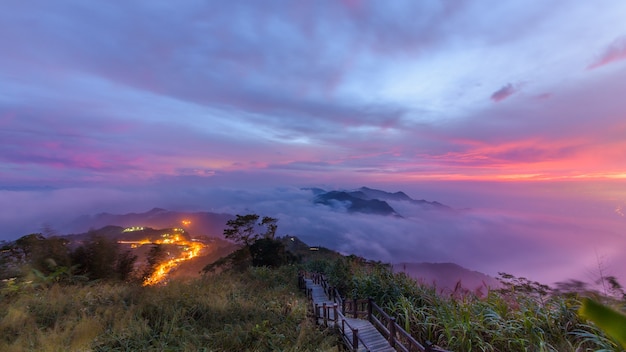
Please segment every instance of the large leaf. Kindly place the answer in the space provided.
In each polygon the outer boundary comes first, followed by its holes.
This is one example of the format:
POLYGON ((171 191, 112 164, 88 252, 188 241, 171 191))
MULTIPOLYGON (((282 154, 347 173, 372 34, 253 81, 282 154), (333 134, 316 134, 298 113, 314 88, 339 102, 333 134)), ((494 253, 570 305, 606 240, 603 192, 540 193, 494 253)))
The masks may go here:
POLYGON ((626 315, 623 314, 609 307, 588 298, 584 298, 583 303, 578 313, 583 317, 592 321, 605 332, 610 336, 617 340, 626 349, 626 315))

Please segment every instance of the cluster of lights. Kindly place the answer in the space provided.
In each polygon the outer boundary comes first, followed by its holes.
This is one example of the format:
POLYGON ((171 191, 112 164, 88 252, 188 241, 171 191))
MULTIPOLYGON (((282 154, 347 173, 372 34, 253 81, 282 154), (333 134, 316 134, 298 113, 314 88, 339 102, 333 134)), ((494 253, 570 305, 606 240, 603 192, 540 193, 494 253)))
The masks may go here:
POLYGON ((171 236, 170 234, 164 234, 160 237, 164 238, 161 240, 157 240, 153 242, 156 244, 175 244, 181 241, 180 235, 176 234, 178 235, 171 236))
POLYGON ((148 239, 143 239, 145 240, 133 241, 129 241, 119 240, 118 243, 121 244, 130 244, 131 248, 137 248, 143 245, 148 244, 152 244, 153 242, 148 239))
POLYGON ((145 229, 144 227, 132 226, 134 227, 129 227, 124 229, 123 232, 128 232, 141 231, 145 229))

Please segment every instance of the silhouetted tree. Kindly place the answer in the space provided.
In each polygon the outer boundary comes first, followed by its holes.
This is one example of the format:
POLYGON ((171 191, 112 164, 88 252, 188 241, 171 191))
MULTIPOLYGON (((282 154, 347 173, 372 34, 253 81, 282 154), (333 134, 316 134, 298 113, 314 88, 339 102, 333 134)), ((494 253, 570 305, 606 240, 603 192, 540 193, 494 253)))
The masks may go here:
POLYGON ((161 244, 156 244, 151 247, 149 252, 147 256, 147 265, 143 273, 143 279, 148 278, 155 270, 160 263, 164 261, 167 257, 167 253, 161 244))
POLYGON ((256 214, 249 214, 245 215, 236 215, 236 219, 229 220, 226 224, 228 226, 223 231, 225 238, 232 240, 245 246, 249 246, 255 241, 261 238, 266 238, 273 239, 277 229, 277 219, 266 216, 262 218, 261 222, 257 224, 257 222, 260 216, 256 214))
POLYGON ((119 250, 118 244, 112 239, 92 231, 89 238, 85 244, 75 249, 72 253, 72 257, 74 264, 80 265, 79 272, 86 275, 91 279, 112 279, 116 277, 116 262, 119 250))
POLYGON ((263 236, 267 239, 274 239, 277 228, 277 224, 278 219, 273 218, 266 216, 264 216, 260 224, 260 226, 264 226, 266 227, 266 231, 263 236))
POLYGON ((72 263, 78 266, 77 273, 84 275, 88 275, 89 265, 89 256, 87 250, 83 244, 72 251, 71 254, 72 263))
POLYGON ((259 215, 253 214, 249 214, 245 215, 236 215, 236 219, 229 220, 226 224, 228 228, 225 228, 223 233, 226 239, 229 239, 246 246, 250 245, 259 235, 255 232, 256 222, 259 218, 259 215))
POLYGON ((78 273, 86 275, 91 279, 117 279, 124 280, 128 279, 134 269, 134 265, 138 257, 130 251, 121 252, 118 243, 113 239, 93 231, 87 242, 73 251, 71 255, 73 264, 78 265, 78 273))
POLYGON ((240 269, 245 268, 251 265, 256 266, 264 266, 275 267, 295 261, 295 256, 289 252, 281 241, 275 239, 278 219, 266 216, 264 216, 258 224, 260 216, 256 214, 249 214, 245 215, 236 215, 235 219, 230 220, 226 222, 227 227, 224 231, 225 238, 232 240, 237 243, 242 244, 242 248, 219 260, 204 267, 202 272, 209 272, 221 267, 226 267, 240 269))
POLYGON ((36 249, 46 238, 40 233, 35 233, 24 236, 20 238, 15 241, 16 247, 22 249, 22 250, 26 256, 30 256, 36 249))
POLYGON ((128 250, 118 254, 116 262, 115 269, 117 275, 119 280, 125 281, 129 280, 134 270, 134 267, 138 257, 132 253, 132 251, 128 250))
POLYGON ((57 267, 69 267, 71 264, 70 252, 67 246, 69 240, 59 237, 53 237, 47 238, 38 233, 25 236, 15 241, 15 248, 16 252, 21 252, 22 261, 30 263, 33 268, 45 274, 49 274, 57 270, 57 267))
POLYGON ((295 261, 295 256, 287 251, 283 243, 272 238, 262 238, 255 241, 250 247, 250 253, 253 266, 259 266, 278 267, 295 261))

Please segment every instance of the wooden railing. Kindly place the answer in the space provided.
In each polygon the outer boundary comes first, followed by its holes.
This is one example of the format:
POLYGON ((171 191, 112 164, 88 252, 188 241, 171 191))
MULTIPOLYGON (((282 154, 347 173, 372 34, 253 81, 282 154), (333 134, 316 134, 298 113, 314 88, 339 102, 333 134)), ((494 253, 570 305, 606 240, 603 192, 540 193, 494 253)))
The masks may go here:
MULTIPOLYGON (((377 330, 382 333, 392 347, 399 351, 410 352, 451 352, 439 348, 433 345, 429 340, 423 345, 416 340, 397 323, 395 318, 389 315, 370 298, 366 299, 343 299, 335 287, 330 286, 324 275, 319 273, 301 273, 298 279, 300 289, 306 289, 305 277, 309 277, 315 284, 320 284, 329 300, 335 303, 332 305, 315 306, 314 311, 315 320, 322 319, 323 324, 327 326, 332 312, 334 326, 339 327, 345 344, 352 351, 356 351, 359 347, 359 342, 366 350, 370 350, 358 336, 358 330, 351 327, 345 318, 348 314, 355 318, 361 318, 367 320, 372 323, 377 330), (345 328, 347 326, 352 330, 352 342, 347 336, 345 328)), ((311 298, 310 289, 307 293, 307 297, 311 298)))
POLYGON ((332 326, 338 329, 341 334, 344 343, 350 351, 356 351, 360 348, 364 348, 366 351, 370 351, 368 344, 363 340, 357 328, 351 325, 349 321, 339 308, 337 302, 331 305, 323 304, 322 306, 315 304, 314 310, 314 314, 316 322, 320 319, 322 320, 322 325, 326 327, 330 327, 330 323, 332 320, 332 326))

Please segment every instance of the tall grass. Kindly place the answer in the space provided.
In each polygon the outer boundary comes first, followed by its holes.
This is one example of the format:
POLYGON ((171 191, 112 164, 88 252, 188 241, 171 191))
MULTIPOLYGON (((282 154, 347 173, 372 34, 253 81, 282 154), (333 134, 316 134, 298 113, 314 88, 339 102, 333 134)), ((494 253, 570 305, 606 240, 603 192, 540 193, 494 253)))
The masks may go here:
POLYGON ((166 286, 144 287, 120 283, 98 283, 90 285, 64 285, 54 284, 46 288, 26 289, 0 296, 0 351, 22 351, 26 350, 49 351, 226 351, 311 351, 336 349, 336 337, 317 329, 306 317, 306 298, 297 291, 295 267, 284 267, 279 269, 253 268, 241 273, 228 272, 188 281, 173 281, 166 286))
MULTIPOLYGON (((341 264, 314 265, 328 270, 329 280, 334 280, 333 267, 349 265, 351 281, 342 294, 350 298, 372 298, 392 316, 396 317, 397 323, 419 341, 430 341, 446 349, 454 351, 576 351, 622 351, 618 344, 593 325, 580 318, 577 312, 581 305, 580 294, 551 292, 548 287, 525 279, 504 275, 504 288, 483 293, 467 291, 460 287, 446 294, 439 293, 432 287, 420 284, 402 274, 394 274, 386 266, 374 263, 367 264, 339 259, 345 263, 341 264)), ((342 271, 342 278, 347 275, 342 271)))

